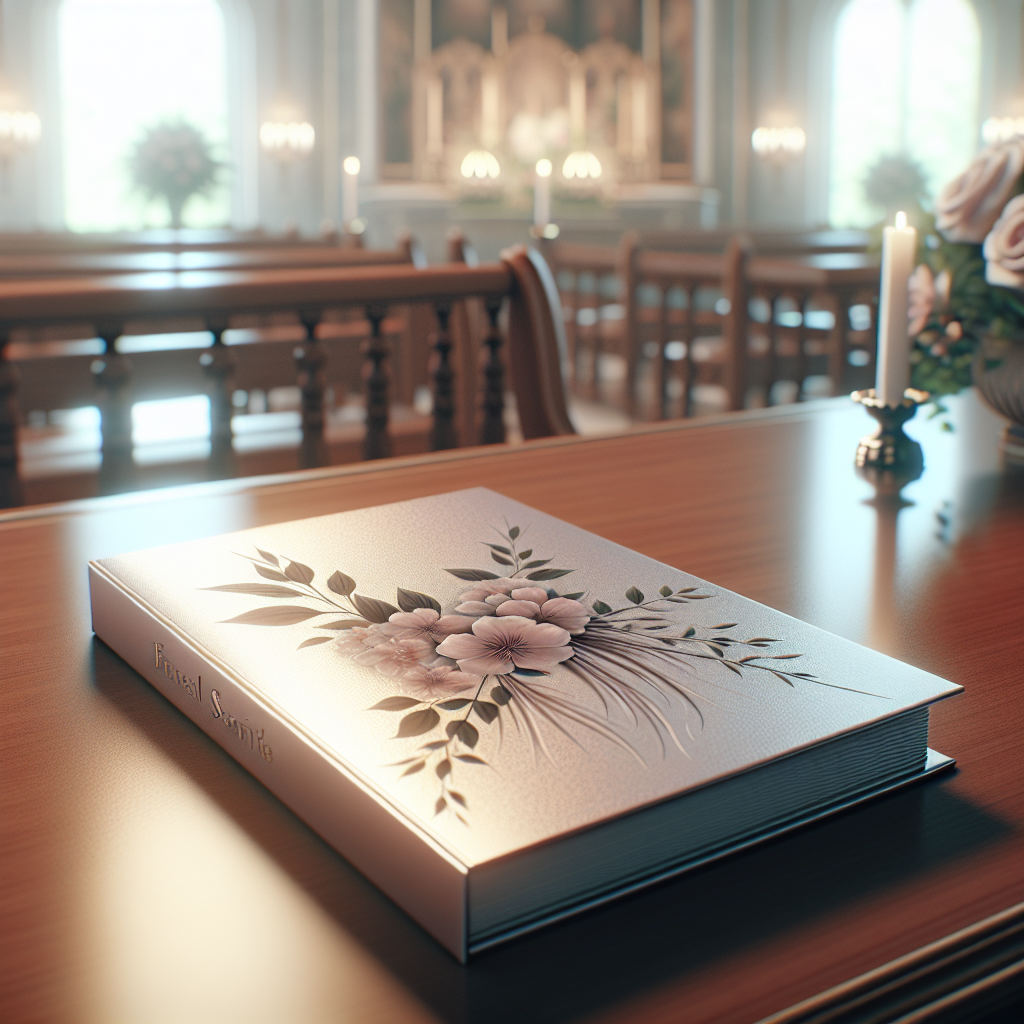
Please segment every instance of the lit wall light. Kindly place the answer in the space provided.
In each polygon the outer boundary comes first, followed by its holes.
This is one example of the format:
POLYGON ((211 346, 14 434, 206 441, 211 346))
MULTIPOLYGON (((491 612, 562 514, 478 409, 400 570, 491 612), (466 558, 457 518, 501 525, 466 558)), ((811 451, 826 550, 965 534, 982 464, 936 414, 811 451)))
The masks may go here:
POLYGON ((777 157, 781 158, 794 157, 804 152, 806 145, 806 136, 804 130, 798 127, 772 127, 760 126, 752 132, 751 142, 754 152, 763 157, 777 157))
POLYGON ((984 142, 990 145, 1007 141, 1017 136, 1024 136, 1024 117, 990 117, 983 122, 981 131, 984 142))
POLYGON ((494 155, 484 150, 473 150, 466 155, 461 164, 461 175, 467 179, 497 179, 500 174, 500 166, 494 155))
POLYGON ((580 150, 570 153, 566 158, 563 164, 562 171, 563 177, 569 180, 577 179, 582 180, 599 178, 602 173, 602 165, 596 156, 592 152, 580 150))
POLYGON ((9 153, 28 148, 37 143, 41 135, 41 123, 39 118, 34 112, 0 109, 0 152, 9 153))
POLYGON ((312 126, 306 122, 269 122, 262 123, 259 134, 260 144, 267 153, 279 157, 288 158, 292 156, 308 154, 314 148, 315 132, 312 126))

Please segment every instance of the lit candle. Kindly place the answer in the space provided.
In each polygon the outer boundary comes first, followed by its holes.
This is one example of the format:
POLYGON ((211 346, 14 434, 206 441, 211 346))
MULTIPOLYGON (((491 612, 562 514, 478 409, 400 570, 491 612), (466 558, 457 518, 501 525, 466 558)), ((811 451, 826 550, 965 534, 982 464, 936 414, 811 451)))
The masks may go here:
POLYGON ((880 305, 876 381, 876 397, 887 406, 896 407, 903 401, 904 392, 909 385, 910 367, 910 339, 908 335, 908 287, 916 256, 917 238, 915 229, 907 225, 906 213, 898 212, 895 219, 895 227, 885 227, 882 252, 880 305))
POLYGON ((548 158, 542 158, 535 163, 534 225, 542 230, 550 221, 551 203, 551 185, 552 163, 548 158))
POLYGON ((348 225, 359 217, 358 178, 361 166, 359 158, 355 156, 348 156, 342 161, 343 177, 342 210, 343 224, 348 225))

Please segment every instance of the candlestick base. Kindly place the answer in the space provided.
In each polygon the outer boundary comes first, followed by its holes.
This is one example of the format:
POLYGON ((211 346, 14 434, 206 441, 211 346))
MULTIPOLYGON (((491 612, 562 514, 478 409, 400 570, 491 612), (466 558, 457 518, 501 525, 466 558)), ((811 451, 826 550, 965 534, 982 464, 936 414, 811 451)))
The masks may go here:
POLYGON ((905 484, 920 477, 924 470, 923 452, 919 443, 904 435, 903 425, 915 415, 917 407, 931 398, 929 393, 907 388, 902 402, 896 406, 885 405, 877 398, 874 388, 853 393, 851 397, 864 406, 868 413, 879 422, 875 432, 862 438, 856 452, 855 464, 859 474, 873 484, 880 496, 896 496, 905 484))

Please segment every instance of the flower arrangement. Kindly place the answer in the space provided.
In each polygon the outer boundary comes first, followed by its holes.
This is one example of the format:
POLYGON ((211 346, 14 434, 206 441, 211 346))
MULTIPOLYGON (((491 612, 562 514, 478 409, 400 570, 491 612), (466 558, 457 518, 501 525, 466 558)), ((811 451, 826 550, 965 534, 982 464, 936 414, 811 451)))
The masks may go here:
POLYGON ((1024 338, 1024 137, 1018 137, 987 147, 964 172, 947 185, 936 199, 934 217, 921 233, 920 263, 911 278, 908 333, 914 340, 911 356, 913 387, 930 392, 935 399, 956 392, 972 384, 972 368, 982 339, 995 338, 1009 345, 1024 338))
POLYGON ((151 198, 162 198, 168 203, 172 227, 182 227, 182 209, 192 195, 209 191, 215 183, 221 163, 214 159, 210 144, 198 129, 184 121, 163 121, 147 130, 137 144, 130 159, 131 176, 135 187, 151 198))
POLYGON ((582 747, 574 733, 585 730, 618 747, 645 764, 630 734, 642 731, 657 738, 663 757, 671 745, 691 757, 673 721, 681 708, 687 739, 703 726, 701 683, 759 673, 792 687, 805 684, 835 686, 786 666, 798 653, 774 653, 778 638, 734 636, 737 622, 721 622, 709 626, 678 622, 674 616, 685 606, 714 597, 694 587, 661 586, 653 598, 630 585, 617 607, 579 592, 560 593, 547 585, 576 571, 551 567, 551 558, 534 558, 533 548, 523 548, 521 528, 507 525, 497 533, 503 543, 482 542, 506 576, 484 569, 454 568, 446 571, 467 584, 445 607, 433 596, 397 587, 397 605, 357 593, 355 579, 337 570, 326 580, 326 592, 314 586, 314 569, 260 549, 247 558, 262 581, 211 587, 216 591, 276 598, 286 602, 252 610, 223 621, 242 625, 289 626, 316 619, 318 634, 302 641, 299 650, 331 643, 338 656, 374 670, 389 680, 395 691, 368 710, 401 714, 394 739, 418 741, 414 749, 394 764, 405 777, 429 771, 437 781, 434 815, 449 812, 466 825, 467 797, 456 785, 456 775, 487 765, 510 729, 553 762, 545 734, 554 729, 582 747), (566 671, 583 683, 590 702, 566 682, 566 671), (497 730, 494 742, 481 743, 484 732, 497 730), (314 607, 291 603, 297 598, 315 601, 314 607))

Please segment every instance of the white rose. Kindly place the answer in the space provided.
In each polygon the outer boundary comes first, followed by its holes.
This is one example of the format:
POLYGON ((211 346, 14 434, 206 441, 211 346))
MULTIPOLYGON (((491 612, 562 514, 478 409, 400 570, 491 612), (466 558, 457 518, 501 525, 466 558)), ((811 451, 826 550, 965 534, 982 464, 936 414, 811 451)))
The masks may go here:
POLYGON ((1000 217, 984 241, 984 253, 986 261, 986 279, 990 284, 1024 290, 1024 195, 1019 195, 1007 203, 1000 217))
POLYGON ((992 228, 1004 206, 1018 188, 1024 171, 1024 138, 1017 138, 985 148, 965 171, 946 186, 935 201, 936 227, 950 242, 981 243, 992 228))

